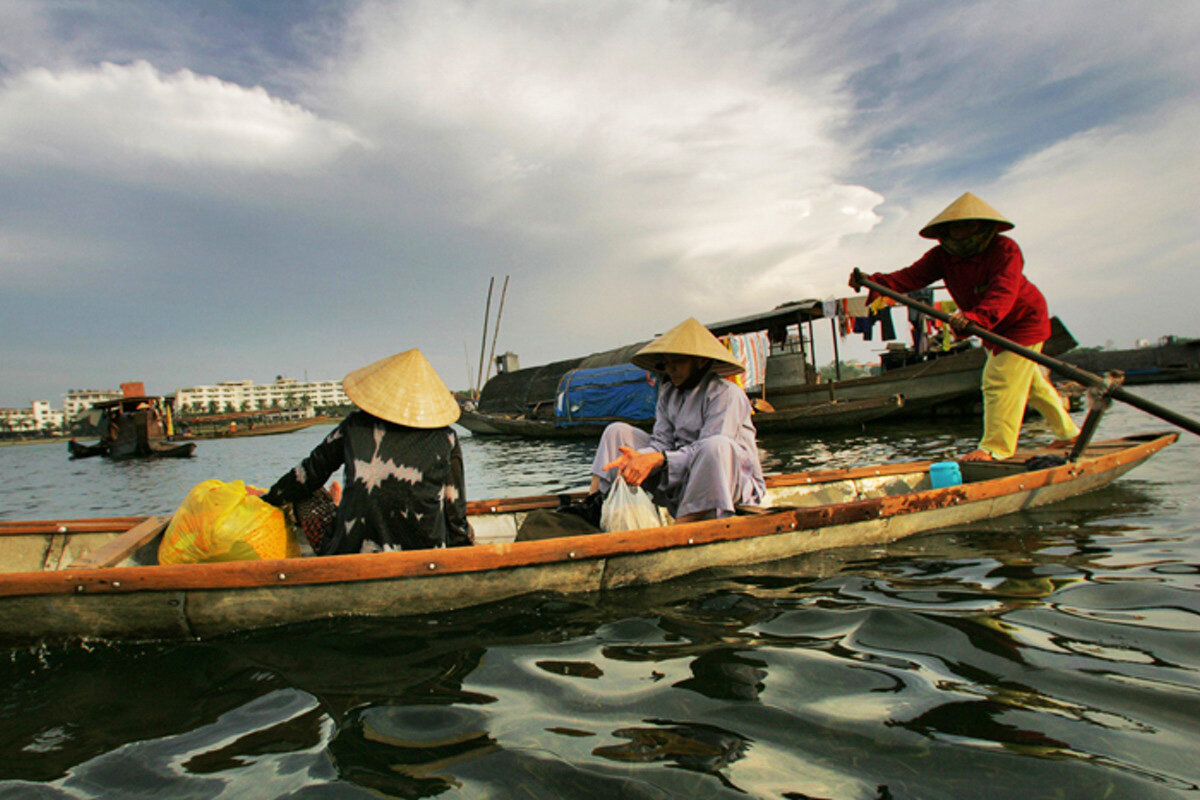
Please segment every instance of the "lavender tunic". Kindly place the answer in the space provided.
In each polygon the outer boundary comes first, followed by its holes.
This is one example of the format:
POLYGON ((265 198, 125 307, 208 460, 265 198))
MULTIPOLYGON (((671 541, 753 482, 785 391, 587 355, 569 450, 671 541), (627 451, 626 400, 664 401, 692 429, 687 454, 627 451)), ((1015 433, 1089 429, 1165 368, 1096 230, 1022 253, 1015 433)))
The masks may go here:
POLYGON ((759 505, 765 496, 765 487, 751 416, 751 406, 743 390, 730 382, 710 372, 693 389, 681 390, 665 380, 661 385, 652 435, 624 423, 613 423, 604 430, 591 473, 600 477, 600 490, 606 494, 616 476, 616 469, 604 471, 602 467, 620 455, 618 448, 623 445, 645 452, 660 451, 666 457, 665 466, 649 477, 644 485, 676 517, 714 509, 718 517, 731 516, 738 504, 759 505))

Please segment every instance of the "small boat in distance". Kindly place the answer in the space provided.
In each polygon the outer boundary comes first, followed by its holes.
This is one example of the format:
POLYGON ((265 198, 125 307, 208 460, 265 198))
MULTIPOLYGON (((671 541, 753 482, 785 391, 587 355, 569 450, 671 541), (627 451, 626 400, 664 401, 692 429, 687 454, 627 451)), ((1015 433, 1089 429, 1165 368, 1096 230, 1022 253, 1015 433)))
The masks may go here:
POLYGON ((178 417, 175 424, 176 431, 172 439, 180 440, 220 439, 283 434, 299 430, 330 421, 332 417, 320 415, 298 419, 285 418, 279 409, 256 412, 243 412, 206 416, 178 417))
POLYGON ((103 456, 116 460, 136 458, 171 457, 191 457, 196 447, 195 442, 178 442, 169 440, 173 430, 171 406, 168 398, 135 393, 96 403, 88 412, 88 421, 92 428, 100 431, 99 441, 93 444, 83 444, 73 437, 68 443, 69 456, 74 459, 103 456))
POLYGON ((398 617, 448 611, 538 592, 587 593, 651 584, 713 568, 738 568, 835 548, 878 545, 938 529, 971 524, 1074 497, 1105 486, 1177 440, 1174 432, 1092 442, 1071 462, 1063 450, 1025 449, 1008 460, 960 463, 961 483, 940 480, 941 469, 927 460, 768 476, 768 504, 728 518, 636 530, 518 541, 518 532, 532 511, 550 510, 583 496, 583 492, 468 502, 467 511, 477 539, 473 547, 164 566, 157 563, 158 546, 170 516, 0 522, 0 641, 25 643, 86 637, 141 639, 196 638, 335 617, 398 617))

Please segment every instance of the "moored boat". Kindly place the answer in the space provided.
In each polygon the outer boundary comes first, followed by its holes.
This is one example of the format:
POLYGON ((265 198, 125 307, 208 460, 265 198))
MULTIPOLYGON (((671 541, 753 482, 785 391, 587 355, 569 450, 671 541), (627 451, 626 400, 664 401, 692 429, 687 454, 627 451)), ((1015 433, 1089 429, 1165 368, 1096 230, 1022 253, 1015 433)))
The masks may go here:
POLYGON ((1122 372, 1124 385, 1200 381, 1200 339, 1174 336, 1163 336, 1156 343, 1129 349, 1119 350, 1079 349, 1066 354, 1061 358, 1066 362, 1094 373, 1105 374, 1114 371, 1122 372))
MULTIPOLYGON (((751 418, 759 434, 819 430, 856 426, 895 413, 904 406, 905 397, 898 395, 869 397, 853 400, 828 400, 776 411, 757 411, 751 418)), ((514 415, 487 414, 464 409, 457 423, 477 435, 490 436, 514 436, 528 438, 553 438, 598 439, 608 423, 614 420, 578 421, 565 425, 554 419, 530 419, 514 415)), ((653 419, 647 420, 623 420, 646 430, 653 429, 653 419)))
POLYGON ((536 592, 582 593, 662 581, 705 569, 765 562, 831 548, 880 544, 934 530, 976 522, 1076 496, 1108 484, 1178 439, 1175 432, 1092 442, 1075 461, 1037 468, 1027 462, 1035 456, 1063 455, 1064 450, 1028 449, 1005 461, 961 463, 963 483, 934 489, 929 461, 769 476, 769 506, 729 518, 650 529, 515 542, 520 524, 532 510, 557 508, 566 496, 553 495, 470 502, 467 509, 478 540, 475 547, 289 559, 163 566, 156 564, 157 546, 169 517, 0 522, 0 638, 10 642, 82 637, 145 638, 201 637, 331 617, 363 615, 388 617, 446 611, 536 592))
POLYGON ((186 433, 177 434, 177 438, 185 438, 190 440, 236 438, 283 434, 300 430, 330 421, 330 417, 321 415, 296 420, 262 421, 249 414, 241 414, 210 418, 188 419, 180 418, 178 428, 186 429, 186 433))
MULTIPOLYGON (((769 311, 706 325, 748 367, 740 382, 750 399, 768 404, 779 416, 755 415, 758 430, 797 431, 854 426, 913 417, 965 416, 982 414, 980 381, 987 354, 983 348, 946 336, 941 323, 926 315, 910 316, 913 346, 895 340, 888 343, 872 375, 842 377, 838 341, 844 335, 855 335, 852 322, 884 320, 888 339, 895 339, 890 307, 868 317, 850 315, 851 300, 787 302, 769 311), (817 370, 814 324, 827 320, 831 328, 830 349, 836 372, 830 377, 817 370)), ((627 362, 647 342, 638 342, 587 356, 521 369, 514 353, 495 360, 504 367, 482 387, 478 399, 458 423, 479 435, 596 438, 608 420, 617 419, 634 424, 648 424, 652 413, 632 414, 622 410, 588 408, 587 400, 579 401, 590 420, 574 415, 576 403, 571 394, 573 377, 631 368, 627 362), (580 425, 584 429, 572 432, 559 429, 580 425)), ((1052 333, 1043 350, 1048 356, 1074 348, 1076 341, 1057 318, 1052 318, 1052 333)), ((647 395, 654 381, 628 381, 647 395)), ((595 398, 613 394, 598 386, 595 398)), ((857 305, 865 308, 865 297, 857 305)))

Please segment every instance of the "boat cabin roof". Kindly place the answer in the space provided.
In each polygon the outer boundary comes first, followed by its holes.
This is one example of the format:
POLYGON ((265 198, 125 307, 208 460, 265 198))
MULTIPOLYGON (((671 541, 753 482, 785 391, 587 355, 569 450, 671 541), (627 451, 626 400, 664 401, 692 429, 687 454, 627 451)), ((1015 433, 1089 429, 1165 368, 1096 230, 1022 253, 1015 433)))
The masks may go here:
POLYGON ((161 402, 164 398, 160 396, 150 396, 140 395, 138 396, 130 396, 107 400, 94 403, 92 407, 98 409, 105 409, 120 406, 124 409, 128 407, 135 407, 143 402, 149 405, 161 402))
POLYGON ((771 310, 712 324, 705 325, 713 334, 719 336, 730 334, 748 333, 805 322, 810 320, 824 318, 823 301, 812 299, 784 303, 771 310))

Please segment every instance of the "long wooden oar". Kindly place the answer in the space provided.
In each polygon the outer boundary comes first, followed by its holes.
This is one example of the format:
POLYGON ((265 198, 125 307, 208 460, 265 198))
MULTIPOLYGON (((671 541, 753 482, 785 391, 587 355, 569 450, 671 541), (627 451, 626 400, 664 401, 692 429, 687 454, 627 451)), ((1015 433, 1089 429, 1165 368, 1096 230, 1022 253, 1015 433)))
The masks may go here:
MULTIPOLYGON (((973 335, 1002 349, 1016 353, 1057 373, 1087 386, 1099 389, 1110 396, 1195 434, 1200 435, 1200 423, 1141 397, 1137 396, 1097 375, 1013 342, 971 322, 960 332, 973 335)), ((879 294, 946 323, 950 323, 950 315, 932 306, 897 292, 870 279, 859 270, 855 269, 852 276, 853 285, 864 286, 879 294)))

